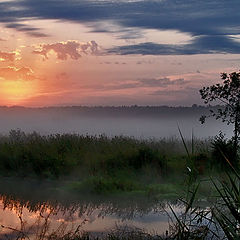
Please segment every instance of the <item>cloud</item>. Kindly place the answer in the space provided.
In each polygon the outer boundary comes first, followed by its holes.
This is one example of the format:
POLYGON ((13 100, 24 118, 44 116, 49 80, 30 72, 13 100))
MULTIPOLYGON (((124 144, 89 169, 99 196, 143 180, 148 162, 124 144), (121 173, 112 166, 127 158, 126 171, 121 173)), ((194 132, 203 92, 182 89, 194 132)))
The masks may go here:
POLYGON ((235 35, 240 34, 240 30, 238 22, 240 7, 239 1, 235 0, 209 0, 204 2, 197 0, 172 0, 158 1, 154 0, 124 1, 100 1, 94 0, 90 1, 58 0, 43 0, 39 1, 25 0, 13 0, 0 3, 0 22, 27 33, 31 33, 40 30, 21 25, 16 25, 26 20, 37 19, 48 19, 72 21, 92 26, 93 31, 100 32, 119 32, 123 39, 133 38, 140 34, 142 29, 171 30, 187 33, 194 37, 205 37, 206 52, 203 47, 198 51, 194 45, 180 47, 182 46, 166 45, 162 44, 157 46, 152 43, 146 43, 142 45, 135 45, 116 49, 111 53, 118 52, 122 54, 131 54, 136 51, 140 54, 150 54, 154 55, 159 54, 190 54, 220 52, 218 42, 218 39, 225 41, 223 52, 232 53, 239 48, 240 44, 233 41, 230 35, 235 35), (99 22, 103 22, 114 23, 113 30, 104 29, 99 22), (149 47, 157 48, 157 53, 150 51, 149 47), (218 45, 217 50, 212 41, 218 45), (206 41, 206 38, 212 38, 211 41, 206 41), (138 29, 140 33, 133 32, 138 29))
POLYGON ((14 67, 8 67, 4 68, 0 68, 0 78, 2 78, 6 80, 33 80, 37 78, 34 75, 34 73, 31 68, 25 67, 18 68, 14 67))
POLYGON ((171 78, 164 77, 166 78, 162 78, 154 79, 156 78, 146 79, 140 79, 139 82, 141 86, 146 87, 144 86, 151 87, 165 87, 173 85, 183 85, 189 82, 187 81, 182 78, 177 79, 173 80, 169 79, 171 78))
POLYGON ((18 31, 20 32, 24 32, 28 35, 34 37, 47 37, 50 36, 46 34, 38 31, 40 31, 40 29, 35 27, 31 27, 25 24, 18 23, 14 22, 16 23, 11 23, 4 25, 8 28, 13 28, 18 31))
POLYGON ((197 37, 188 44, 159 44, 151 42, 141 43, 142 44, 128 45, 122 46, 111 48, 113 49, 107 49, 108 53, 114 54, 125 55, 137 54, 144 55, 185 55, 204 54, 225 53, 240 54, 240 44, 230 38, 223 36, 215 35, 217 36, 203 36, 197 37))
POLYGON ((16 56, 16 53, 12 52, 4 52, 0 51, 0 63, 2 61, 6 62, 4 61, 14 61, 16 56))
POLYGON ((153 92, 149 94, 151 95, 166 96, 173 95, 181 95, 188 96, 189 94, 198 93, 200 89, 192 87, 187 87, 183 89, 171 90, 173 89, 169 90, 159 90, 153 91, 153 92))
MULTIPOLYGON (((136 27, 152 29, 178 29, 184 32, 191 32, 195 35, 217 32, 219 32, 227 26, 231 32, 239 31, 238 24, 235 19, 238 19, 238 11, 240 7, 238 1, 232 0, 210 0, 204 4, 197 0, 185 1, 170 0, 160 1, 151 0, 145 1, 100 1, 88 1, 42 0, 42 2, 29 0, 17 0, 6 3, 2 3, 0 6, 3 11, 3 17, 7 17, 7 12, 13 13, 12 8, 17 6, 20 10, 14 11, 16 19, 20 17, 29 17, 43 19, 57 19, 77 21, 83 23, 87 21, 88 25, 91 21, 98 31, 105 31, 100 24, 97 24, 99 20, 110 20, 120 24, 125 27, 136 27), (231 16, 227 18, 221 17, 230 12, 231 16)), ((9 19, 14 19, 13 14, 9 14, 9 19)))
POLYGON ((108 65, 113 64, 118 65, 122 64, 120 65, 126 65, 127 63, 126 62, 122 62, 116 61, 114 62, 106 61, 104 62, 100 62, 100 64, 104 64, 108 65))
POLYGON ((164 78, 158 78, 140 79, 133 81, 125 83, 117 84, 111 84, 103 86, 99 86, 98 88, 106 90, 118 90, 122 89, 139 88, 143 88, 141 87, 148 88, 166 88, 166 87, 175 85, 176 86, 180 86, 185 84, 189 82, 190 81, 187 81, 182 78, 171 80, 170 78, 166 77, 164 78))
POLYGON ((94 41, 91 41, 86 43, 82 43, 78 41, 68 41, 64 42, 60 42, 51 44, 44 44, 40 45, 39 49, 33 51, 34 55, 35 54, 43 55, 44 59, 48 59, 48 54, 52 51, 57 54, 57 59, 62 60, 66 60, 70 58, 74 60, 78 60, 82 55, 83 54, 88 54, 97 55, 99 52, 99 48, 98 44, 94 41))

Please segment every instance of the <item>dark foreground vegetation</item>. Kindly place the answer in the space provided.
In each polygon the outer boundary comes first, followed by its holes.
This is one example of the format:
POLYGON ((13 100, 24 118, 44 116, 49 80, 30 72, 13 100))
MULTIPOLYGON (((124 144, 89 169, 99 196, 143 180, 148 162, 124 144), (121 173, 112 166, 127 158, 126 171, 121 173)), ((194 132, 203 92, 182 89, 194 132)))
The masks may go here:
MULTIPOLYGON (((37 235, 36 239, 58 240, 113 239, 238 239, 239 235, 238 225, 240 217, 239 212, 239 192, 238 158, 232 156, 234 145, 233 141, 225 139, 223 134, 208 140, 197 140, 193 138, 189 141, 185 140, 180 130, 180 139, 140 140, 126 137, 86 136, 68 134, 43 136, 37 133, 26 134, 19 130, 12 130, 9 135, 0 137, 0 170, 2 181, 1 194, 8 194, 9 187, 4 190, 4 182, 15 177, 31 181, 39 181, 46 180, 53 183, 60 183, 50 186, 50 193, 64 196, 67 192, 87 196, 94 194, 102 196, 121 196, 117 194, 123 193, 128 197, 144 197, 158 201, 162 199, 176 199, 183 195, 182 205, 185 209, 181 215, 175 214, 169 201, 169 207, 174 217, 171 224, 171 231, 161 236, 150 234, 140 229, 115 229, 101 236, 91 236, 80 228, 65 232, 58 230, 48 234, 42 230, 45 235, 37 235), (198 205, 198 201, 206 198, 209 207, 198 205)), ((28 239, 24 232, 12 229, 14 234, 22 239, 28 239)))
POLYGON ((27 134, 19 130, 12 130, 9 135, 0 137, 0 174, 4 177, 14 176, 24 178, 56 179, 69 181, 68 187, 73 190, 86 191, 97 193, 109 193, 120 192, 143 191, 151 195, 159 192, 163 194, 176 195, 180 185, 186 180, 186 176, 191 175, 195 178, 204 176, 210 171, 217 171, 223 169, 226 165, 223 157, 215 153, 220 146, 224 151, 227 157, 231 157, 231 152, 232 144, 221 135, 213 140, 193 140, 183 143, 181 139, 139 140, 127 137, 120 137, 108 138, 105 136, 84 136, 71 134, 43 136, 35 132, 27 134), (184 143, 187 150, 184 148, 184 143))

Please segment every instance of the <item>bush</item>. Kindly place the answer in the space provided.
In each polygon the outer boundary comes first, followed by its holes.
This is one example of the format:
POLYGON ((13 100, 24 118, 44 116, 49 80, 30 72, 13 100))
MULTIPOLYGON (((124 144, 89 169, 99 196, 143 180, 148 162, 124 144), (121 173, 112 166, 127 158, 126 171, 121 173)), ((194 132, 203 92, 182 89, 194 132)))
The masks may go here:
POLYGON ((234 149, 234 145, 232 140, 230 140, 226 139, 224 135, 220 132, 220 134, 214 138, 214 139, 212 142, 212 149, 211 153, 212 163, 211 161, 213 167, 217 166, 221 169, 224 169, 228 163, 227 162, 225 158, 227 158, 234 167, 237 167, 237 159, 235 158, 234 149))
POLYGON ((134 155, 129 159, 128 158, 129 164, 129 165, 135 169, 139 169, 147 165, 155 165, 153 166, 161 169, 165 168, 166 160, 165 156, 163 154, 161 157, 161 155, 157 149, 153 149, 149 147, 145 146, 140 148, 139 148, 136 154, 134 155))
POLYGON ((64 175, 74 176, 79 179, 85 176, 101 175, 105 176, 114 177, 119 170, 141 173, 146 168, 155 169, 160 176, 175 172, 181 174, 185 167, 186 159, 179 149, 180 143, 177 141, 163 139, 159 140, 139 140, 127 137, 117 136, 113 138, 108 138, 104 135, 98 136, 85 136, 74 134, 59 134, 43 136, 35 132, 27 134, 18 130, 12 130, 8 136, 0 136, 0 173, 5 174, 5 173, 17 175, 20 173, 26 176, 55 177, 60 177, 64 175))
POLYGON ((194 165, 196 169, 198 174, 202 174, 204 173, 206 168, 207 168, 209 162, 209 158, 206 153, 199 153, 193 156, 194 165))

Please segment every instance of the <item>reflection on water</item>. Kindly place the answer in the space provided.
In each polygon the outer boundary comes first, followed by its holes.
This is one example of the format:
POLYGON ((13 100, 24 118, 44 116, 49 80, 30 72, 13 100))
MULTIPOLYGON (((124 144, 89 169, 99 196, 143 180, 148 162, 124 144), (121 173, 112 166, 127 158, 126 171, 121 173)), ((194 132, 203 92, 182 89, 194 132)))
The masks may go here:
POLYGON ((77 230, 90 232, 92 234, 97 234, 105 232, 117 227, 127 226, 140 228, 152 233, 161 234, 167 230, 169 226, 168 219, 164 203, 139 203, 134 201, 122 204, 122 203, 115 201, 95 201, 74 201, 66 203, 66 204, 55 201, 37 201, 33 202, 19 198, 4 195, 0 195, 0 222, 1 226, 0 239, 16 239, 16 236, 29 237, 32 239, 43 239, 51 234, 62 234, 69 232, 73 232, 77 230))
POLYGON ((209 239, 220 239, 214 238, 212 233, 219 232, 218 236, 224 236, 221 230, 215 223, 207 220, 211 217, 209 207, 211 198, 197 199, 197 210, 205 214, 210 214, 207 218, 203 218, 203 222, 198 222, 197 215, 192 214, 188 215, 184 214, 187 206, 176 200, 156 200, 142 195, 126 193, 119 195, 113 195, 109 196, 77 193, 72 193, 61 187, 63 182, 55 180, 46 180, 42 181, 31 179, 15 179, 11 178, 1 178, 0 193, 0 239, 15 239, 48 240, 65 239, 74 240, 79 238, 58 238, 55 236, 63 236, 70 233, 77 233, 81 234, 88 233, 93 236, 105 235, 112 231, 115 232, 120 229, 140 229, 140 231, 149 233, 153 236, 160 235, 165 235, 166 230, 175 232, 177 222, 174 214, 192 224, 193 230, 209 229, 209 239))

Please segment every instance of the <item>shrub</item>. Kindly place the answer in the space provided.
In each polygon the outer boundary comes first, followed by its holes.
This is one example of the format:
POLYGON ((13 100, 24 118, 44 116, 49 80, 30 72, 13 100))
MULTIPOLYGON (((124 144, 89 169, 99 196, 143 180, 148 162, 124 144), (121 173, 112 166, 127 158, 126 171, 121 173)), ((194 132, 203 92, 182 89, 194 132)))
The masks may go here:
POLYGON ((220 132, 220 134, 213 139, 212 144, 211 159, 212 157, 212 166, 217 166, 221 169, 224 169, 226 166, 227 162, 225 158, 229 159, 229 160, 234 167, 237 167, 237 159, 235 158, 234 145, 232 140, 230 140, 226 139, 224 135, 220 132))
POLYGON ((166 159, 164 155, 161 156, 158 150, 145 146, 140 148, 139 148, 136 154, 132 156, 129 160, 129 165, 133 167, 135 169, 139 169, 147 165, 153 165, 158 168, 164 168, 166 163, 166 159))
POLYGON ((198 173, 198 174, 202 174, 204 173, 206 168, 207 168, 209 162, 209 158, 206 153, 199 153, 193 156, 193 158, 194 164, 196 169, 198 173))

